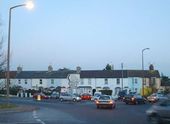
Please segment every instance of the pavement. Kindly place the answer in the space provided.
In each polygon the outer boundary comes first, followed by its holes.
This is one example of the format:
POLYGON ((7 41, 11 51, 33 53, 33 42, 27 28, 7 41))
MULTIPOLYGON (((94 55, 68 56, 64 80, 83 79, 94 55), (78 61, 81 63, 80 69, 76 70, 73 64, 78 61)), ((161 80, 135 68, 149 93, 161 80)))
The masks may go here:
POLYGON ((39 109, 39 108, 35 106, 25 105, 17 105, 16 107, 7 109, 0 109, 0 114, 8 113, 19 112, 28 112, 33 111, 39 109))

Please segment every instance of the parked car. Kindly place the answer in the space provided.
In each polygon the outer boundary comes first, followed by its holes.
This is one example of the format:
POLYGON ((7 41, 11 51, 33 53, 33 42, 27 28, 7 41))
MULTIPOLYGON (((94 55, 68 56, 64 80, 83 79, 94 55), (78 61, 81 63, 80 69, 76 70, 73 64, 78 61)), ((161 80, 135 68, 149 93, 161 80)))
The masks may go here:
POLYGON ((81 95, 81 99, 84 100, 91 100, 92 97, 91 94, 85 93, 81 95))
POLYGON ((161 101, 156 104, 155 104, 150 108, 146 111, 146 114, 149 121, 155 124, 158 124, 163 122, 166 121, 170 122, 170 99, 166 99, 166 100, 161 101))
POLYGON ((60 94, 58 93, 60 92, 53 92, 50 96, 51 99, 59 99, 60 94))
POLYGON ((145 104, 145 100, 141 95, 135 94, 130 94, 125 96, 123 101, 127 104, 138 104, 142 103, 145 104))
POLYGON ((118 94, 118 98, 116 99, 120 100, 123 100, 124 96, 127 95, 125 91, 120 91, 118 94))
POLYGON ((64 101, 75 101, 73 102, 81 101, 81 97, 71 94, 67 93, 61 93, 59 98, 61 102, 64 101))
POLYGON ((49 99, 49 96, 48 96, 43 93, 35 93, 33 96, 34 99, 38 99, 38 97, 39 95, 41 99, 49 99))
POLYGON ((151 94, 151 95, 147 97, 147 100, 150 102, 156 102, 160 100, 168 99, 168 97, 161 93, 155 93, 151 94))
POLYGON ((106 107, 111 108, 112 109, 116 107, 116 103, 112 98, 111 96, 107 95, 101 95, 98 100, 95 101, 97 108, 106 107))

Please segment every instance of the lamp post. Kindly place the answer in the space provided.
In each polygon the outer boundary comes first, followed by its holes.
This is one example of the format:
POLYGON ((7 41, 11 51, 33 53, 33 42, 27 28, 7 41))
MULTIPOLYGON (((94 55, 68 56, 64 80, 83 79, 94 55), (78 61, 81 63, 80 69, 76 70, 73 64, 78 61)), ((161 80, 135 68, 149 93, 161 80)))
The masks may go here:
POLYGON ((121 82, 122 87, 121 85, 122 88, 121 88, 123 92, 123 76, 124 78, 123 71, 123 63, 121 63, 121 71, 122 75, 121 82))
POLYGON ((7 83, 6 87, 7 93, 7 98, 9 101, 9 96, 10 92, 9 91, 10 77, 10 42, 11 28, 11 14, 13 9, 24 6, 29 9, 32 9, 34 6, 32 2, 30 1, 24 4, 20 4, 12 7, 10 7, 9 12, 9 19, 8 34, 8 40, 7 55, 7 76, 6 74, 7 78, 7 83))
POLYGON ((144 97, 144 55, 143 55, 145 50, 149 50, 151 48, 145 48, 143 49, 142 50, 142 94, 144 97))

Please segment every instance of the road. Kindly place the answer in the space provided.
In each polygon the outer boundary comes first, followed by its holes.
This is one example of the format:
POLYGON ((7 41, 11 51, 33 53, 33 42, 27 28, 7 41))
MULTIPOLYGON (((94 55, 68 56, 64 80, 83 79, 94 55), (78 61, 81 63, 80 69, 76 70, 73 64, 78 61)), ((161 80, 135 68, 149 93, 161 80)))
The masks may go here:
POLYGON ((55 100, 49 100, 37 101, 30 99, 24 99, 14 98, 9 101, 12 103, 18 104, 31 105, 39 107, 39 109, 29 112, 6 113, 4 114, 0 113, 0 124, 148 124, 146 117, 145 111, 151 106, 151 104, 131 105, 126 105, 125 103, 121 102, 117 102, 117 104, 116 109, 110 110, 112 109, 97 109, 94 103, 92 102, 81 102, 77 103, 69 102, 62 102, 55 100))

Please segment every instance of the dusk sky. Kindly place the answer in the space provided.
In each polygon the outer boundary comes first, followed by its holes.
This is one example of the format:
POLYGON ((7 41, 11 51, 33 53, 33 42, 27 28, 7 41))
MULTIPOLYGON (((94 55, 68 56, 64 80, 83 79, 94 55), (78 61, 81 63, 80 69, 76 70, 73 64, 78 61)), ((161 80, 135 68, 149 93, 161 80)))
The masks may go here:
MULTIPOLYGON (((33 0, 35 6, 33 10, 28 10, 24 7, 17 8, 12 11, 11 40, 11 69, 15 71, 18 65, 22 66, 24 70, 47 70, 48 65, 52 65, 54 70, 65 67, 71 69, 76 69, 76 66, 80 66, 84 70, 101 70, 109 63, 114 65, 114 69, 121 69, 121 63, 124 62, 124 69, 142 69, 142 49, 149 47, 151 49, 144 52, 144 64, 146 70, 150 64, 154 65, 155 69, 166 75, 170 76, 170 0, 33 0)), ((9 8, 16 5, 25 3, 27 0, 0 0, 0 19, 2 23, 1 30, 4 36, 4 49, 6 52, 7 46, 8 14, 9 8)))

